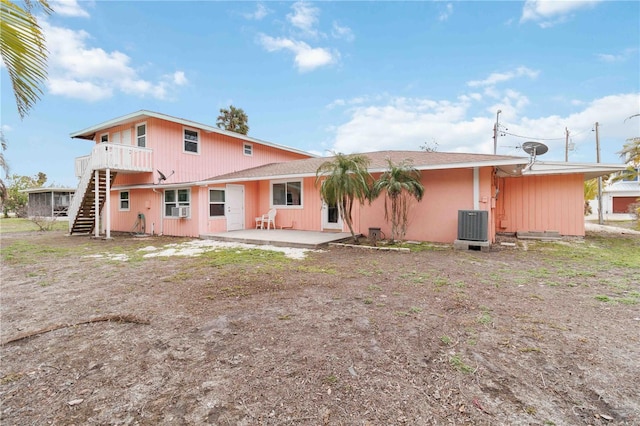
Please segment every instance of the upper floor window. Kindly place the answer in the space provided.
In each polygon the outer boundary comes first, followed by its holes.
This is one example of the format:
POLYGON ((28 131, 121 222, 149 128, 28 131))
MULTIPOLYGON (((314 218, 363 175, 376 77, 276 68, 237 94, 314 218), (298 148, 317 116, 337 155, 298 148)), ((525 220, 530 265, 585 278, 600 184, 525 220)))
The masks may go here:
POLYGON ((220 217, 225 215, 225 191, 218 189, 210 189, 209 194, 209 217, 220 217))
POLYGON ((243 151, 244 155, 248 156, 252 156, 253 152, 253 145, 250 143, 244 143, 243 146, 243 151))
POLYGON ((144 124, 138 124, 136 127, 136 142, 138 147, 146 147, 146 123, 142 123, 144 124))
POLYGON ((276 207, 291 206, 302 206, 302 181, 290 181, 288 182, 272 182, 271 186, 272 194, 272 206, 276 207))
POLYGON ((184 129, 184 144, 183 146, 184 152, 199 153, 199 132, 194 130, 184 129))
POLYGON ((181 217, 190 216, 189 210, 190 206, 190 189, 166 189, 164 195, 164 217, 181 217), (181 215, 185 210, 179 208, 181 207, 186 208, 186 214, 181 215))
POLYGON ((100 135, 100 143, 108 143, 109 141, 109 134, 107 133, 100 135))
POLYGON ((119 210, 124 211, 129 211, 130 209, 130 195, 129 191, 121 191, 119 194, 119 210))

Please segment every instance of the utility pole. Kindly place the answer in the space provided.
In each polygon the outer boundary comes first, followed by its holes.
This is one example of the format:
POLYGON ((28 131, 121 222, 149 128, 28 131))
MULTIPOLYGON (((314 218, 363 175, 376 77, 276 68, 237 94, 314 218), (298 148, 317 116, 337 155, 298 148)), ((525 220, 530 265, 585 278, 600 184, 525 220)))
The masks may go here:
POLYGON ((569 133, 570 133, 567 127, 565 127, 565 134, 566 132, 565 139, 565 162, 568 162, 569 144, 569 133))
POLYGON ((502 111, 499 109, 496 114, 496 121, 494 125, 494 137, 493 135, 494 143, 494 148, 493 152, 495 156, 497 153, 497 145, 499 129, 499 116, 502 111))
MULTIPOLYGON (((602 189, 602 177, 600 176, 596 179, 598 179, 598 222, 601 226, 604 224, 603 216, 602 189)), ((596 154, 597 163, 600 163, 600 154, 599 131, 599 124, 597 121, 595 124, 596 154)))

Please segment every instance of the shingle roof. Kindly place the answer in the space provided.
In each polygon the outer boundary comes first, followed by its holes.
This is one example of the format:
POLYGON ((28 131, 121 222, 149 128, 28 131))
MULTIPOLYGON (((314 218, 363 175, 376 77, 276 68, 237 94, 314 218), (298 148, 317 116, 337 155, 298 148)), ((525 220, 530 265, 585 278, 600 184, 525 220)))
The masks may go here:
MULTIPOLYGON (((414 167, 421 170, 466 167, 471 167, 482 165, 526 164, 529 159, 522 157, 482 154, 439 152, 413 151, 377 151, 360 154, 368 157, 370 161, 369 171, 373 172, 386 170, 388 158, 395 163, 403 161, 410 161, 414 167)), ((314 176, 319 166, 326 161, 330 161, 334 157, 320 157, 269 164, 209 178, 205 182, 240 180, 256 180, 262 178, 297 176, 314 176)))

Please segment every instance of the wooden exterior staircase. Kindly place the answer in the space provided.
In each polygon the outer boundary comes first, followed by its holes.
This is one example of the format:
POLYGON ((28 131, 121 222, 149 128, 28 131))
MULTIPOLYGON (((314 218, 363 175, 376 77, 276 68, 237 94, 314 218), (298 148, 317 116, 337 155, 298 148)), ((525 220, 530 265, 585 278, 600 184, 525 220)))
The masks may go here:
MULTIPOLYGON (((95 192, 95 172, 94 172, 83 192, 84 194, 77 213, 74 218, 70 218, 70 225, 69 234, 91 234, 95 228, 95 201, 96 197, 95 192)), ((106 199, 106 183, 107 179, 105 170, 98 170, 98 211, 101 212, 106 199)), ((117 174, 116 172, 111 172, 109 186, 113 183, 117 174)))
MULTIPOLYGON (((99 143, 93 149, 91 155, 82 157, 76 159, 76 175, 81 179, 72 199, 68 210, 69 224, 69 234, 88 234, 95 233, 96 237, 100 233, 96 229, 96 214, 99 215, 105 205, 110 205, 106 201, 115 178, 118 173, 147 173, 153 171, 152 162, 152 151, 147 148, 108 143, 99 143)), ((110 232, 110 212, 106 210, 106 237, 109 238, 110 232)))

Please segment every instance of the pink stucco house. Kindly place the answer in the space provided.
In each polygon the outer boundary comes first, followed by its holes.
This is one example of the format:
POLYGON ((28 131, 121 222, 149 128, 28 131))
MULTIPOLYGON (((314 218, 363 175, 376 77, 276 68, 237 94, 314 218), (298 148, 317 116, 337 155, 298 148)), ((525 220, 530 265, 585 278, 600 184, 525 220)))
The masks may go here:
MULTIPOLYGON (((100 229, 108 237, 112 230, 128 232, 140 226, 142 216, 145 233, 198 237, 213 233, 253 228, 257 217, 273 208, 277 210, 276 226, 294 229, 331 232, 345 230, 335 208, 323 204, 315 186, 316 170, 326 159, 292 148, 229 132, 204 124, 143 110, 72 133, 71 137, 94 141, 91 155, 76 159, 76 172, 80 182, 69 210, 70 234, 99 234, 100 229)), ((481 212, 486 224, 486 241, 495 242, 496 234, 550 230, 566 236, 584 236, 583 199, 583 180, 624 169, 623 166, 532 161, 529 157, 416 151, 382 151, 365 153, 371 160, 370 171, 375 178, 384 171, 388 158, 395 162, 410 160, 421 173, 426 192, 422 201, 414 205, 406 238, 411 240, 453 243, 459 236, 459 215, 463 212, 481 212)), ((366 235, 369 228, 379 228, 389 236, 391 226, 384 221, 383 200, 379 198, 370 205, 359 206, 353 214, 355 231, 366 235)))

